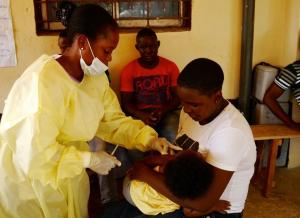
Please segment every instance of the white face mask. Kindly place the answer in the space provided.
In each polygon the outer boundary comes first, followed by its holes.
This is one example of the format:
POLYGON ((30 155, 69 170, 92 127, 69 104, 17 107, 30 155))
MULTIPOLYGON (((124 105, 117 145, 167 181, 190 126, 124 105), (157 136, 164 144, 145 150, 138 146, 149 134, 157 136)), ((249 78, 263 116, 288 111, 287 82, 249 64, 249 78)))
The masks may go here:
POLYGON ((83 71, 85 75, 88 75, 93 76, 103 74, 108 68, 105 64, 100 61, 97 57, 95 57, 90 45, 89 40, 87 40, 89 47, 94 58, 91 64, 92 65, 87 65, 83 59, 82 57, 82 53, 81 49, 79 49, 80 55, 80 64, 83 71))

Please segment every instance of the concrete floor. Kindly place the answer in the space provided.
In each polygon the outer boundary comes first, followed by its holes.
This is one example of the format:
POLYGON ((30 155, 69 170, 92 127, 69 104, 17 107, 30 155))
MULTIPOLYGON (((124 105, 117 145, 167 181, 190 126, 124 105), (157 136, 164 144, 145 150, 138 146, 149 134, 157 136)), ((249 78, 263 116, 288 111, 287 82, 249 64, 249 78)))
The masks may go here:
POLYGON ((273 189, 272 192, 268 198, 262 196, 260 187, 251 185, 250 187, 245 209, 244 214, 244 218, 300 218, 300 167, 298 168, 289 169, 285 168, 276 168, 276 173, 275 177, 276 185, 273 189))

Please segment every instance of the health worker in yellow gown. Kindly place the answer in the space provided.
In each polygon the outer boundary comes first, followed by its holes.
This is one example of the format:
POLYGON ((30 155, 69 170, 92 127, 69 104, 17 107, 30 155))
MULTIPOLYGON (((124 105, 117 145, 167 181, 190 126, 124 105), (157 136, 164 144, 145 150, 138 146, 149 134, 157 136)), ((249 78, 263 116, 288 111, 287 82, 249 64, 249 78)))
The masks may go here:
POLYGON ((89 152, 86 141, 91 140, 95 135, 109 142, 122 145, 130 150, 134 148, 144 151, 153 149, 165 153, 172 146, 165 139, 157 138, 157 133, 151 128, 140 121, 125 116, 121 110, 116 96, 110 87, 105 72, 113 51, 116 47, 119 39, 118 26, 114 19, 102 7, 92 4, 87 4, 77 8, 72 15, 67 31, 68 39, 71 43, 70 47, 56 60, 51 56, 43 55, 28 67, 22 75, 14 84, 6 100, 0 127, 0 217, 47 218, 73 217, 82 218, 88 217, 87 208, 89 193, 89 181, 85 169, 89 168, 100 174, 105 175, 114 167, 121 164, 116 158, 102 151, 98 152, 89 152))

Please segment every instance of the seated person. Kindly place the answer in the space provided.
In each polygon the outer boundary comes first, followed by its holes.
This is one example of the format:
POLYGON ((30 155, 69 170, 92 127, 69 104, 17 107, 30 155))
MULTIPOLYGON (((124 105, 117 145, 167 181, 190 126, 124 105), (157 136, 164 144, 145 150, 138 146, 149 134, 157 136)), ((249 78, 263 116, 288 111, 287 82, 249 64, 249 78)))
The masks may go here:
MULTIPOLYGON (((205 162, 200 153, 190 150, 185 150, 175 155, 157 155, 148 157, 138 164, 142 164, 146 167, 150 167, 161 172, 162 177, 161 178, 172 193, 179 198, 188 198, 192 199, 203 194, 208 188, 212 179, 212 169, 210 165, 205 162)), ((127 201, 138 208, 143 214, 152 215, 156 215, 160 213, 164 214, 167 213, 172 212, 180 208, 180 206, 154 190, 153 188, 146 183, 136 180, 130 180, 128 176, 124 179, 123 194, 127 201)), ((132 170, 129 174, 135 174, 132 170)))
POLYGON ((290 89, 294 94, 294 96, 299 107, 300 103, 300 60, 298 60, 290 64, 284 68, 280 70, 279 74, 276 77, 274 81, 267 90, 264 96, 263 101, 270 110, 280 119, 288 126, 292 128, 300 131, 300 122, 295 121, 287 114, 285 112, 281 107, 277 100, 283 93, 286 90, 290 89))
POLYGON ((223 97, 222 88, 224 77, 223 71, 219 64, 209 59, 203 58, 199 58, 192 61, 183 69, 178 78, 178 84, 177 91, 183 106, 180 116, 178 132, 176 144, 184 149, 191 148, 202 154, 206 162, 212 166, 213 172, 213 178, 208 188, 203 194, 192 199, 187 198, 183 199, 174 195, 161 178, 160 174, 146 167, 135 167, 132 175, 132 179, 143 181, 150 185, 157 191, 176 203, 186 208, 190 208, 194 210, 184 209, 186 217, 198 217, 202 215, 221 218, 239 218, 243 217, 243 211, 248 192, 249 184, 254 171, 254 165, 256 158, 256 148, 252 132, 247 121, 239 111, 223 97), (226 210, 226 215, 215 211, 211 213, 207 212, 221 199, 230 202, 230 209, 226 210))
POLYGON ((144 28, 137 33, 136 40, 136 49, 140 52, 140 57, 132 61, 122 70, 121 74, 120 85, 121 105, 125 113, 141 120, 145 123, 155 128, 159 135, 166 138, 171 142, 174 142, 177 133, 179 112, 178 108, 180 103, 176 93, 177 79, 179 72, 178 67, 171 61, 158 55, 158 49, 161 43, 157 39, 156 33, 152 29, 144 28))

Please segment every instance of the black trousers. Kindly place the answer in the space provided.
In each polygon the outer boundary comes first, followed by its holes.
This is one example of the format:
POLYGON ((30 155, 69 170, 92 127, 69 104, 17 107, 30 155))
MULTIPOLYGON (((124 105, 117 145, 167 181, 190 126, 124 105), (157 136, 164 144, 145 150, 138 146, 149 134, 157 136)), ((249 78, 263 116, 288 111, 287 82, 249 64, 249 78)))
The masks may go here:
POLYGON ((224 214, 216 212, 214 212, 210 214, 205 216, 202 216, 202 218, 242 218, 243 216, 243 212, 239 213, 234 213, 224 214))

